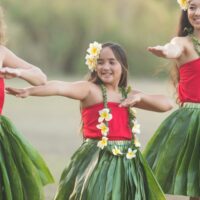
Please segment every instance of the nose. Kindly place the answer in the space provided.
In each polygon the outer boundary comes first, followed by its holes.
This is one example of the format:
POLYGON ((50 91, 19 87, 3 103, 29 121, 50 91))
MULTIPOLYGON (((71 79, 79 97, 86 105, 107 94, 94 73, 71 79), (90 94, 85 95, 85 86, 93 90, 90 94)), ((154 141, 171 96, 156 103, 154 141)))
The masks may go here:
POLYGON ((109 63, 106 62, 105 64, 104 62, 103 69, 109 69, 109 63))

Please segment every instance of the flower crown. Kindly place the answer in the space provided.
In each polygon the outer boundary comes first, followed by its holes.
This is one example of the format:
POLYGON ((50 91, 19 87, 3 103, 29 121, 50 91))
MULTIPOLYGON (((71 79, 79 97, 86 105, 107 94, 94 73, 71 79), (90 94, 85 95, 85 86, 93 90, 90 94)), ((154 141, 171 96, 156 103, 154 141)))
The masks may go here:
POLYGON ((188 7, 188 4, 187 0, 177 0, 177 1, 180 6, 182 10, 186 11, 188 7))
POLYGON ((88 50, 87 48, 87 53, 85 58, 86 60, 85 64, 88 65, 89 70, 93 71, 96 69, 97 61, 98 57, 99 59, 100 52, 102 48, 102 44, 99 43, 95 41, 96 42, 90 43, 88 50))

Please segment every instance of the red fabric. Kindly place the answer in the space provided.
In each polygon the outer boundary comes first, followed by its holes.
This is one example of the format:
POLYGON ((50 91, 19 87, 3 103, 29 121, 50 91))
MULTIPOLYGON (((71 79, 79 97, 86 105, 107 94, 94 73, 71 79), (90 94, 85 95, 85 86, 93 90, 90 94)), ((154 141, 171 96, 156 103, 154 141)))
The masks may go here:
POLYGON ((194 60, 184 64, 180 67, 179 71, 180 79, 178 87, 179 98, 182 103, 185 102, 189 102, 200 103, 200 58, 194 60))
MULTIPOLYGON (((109 132, 108 136, 109 140, 130 140, 132 137, 131 129, 129 128, 128 115, 128 109, 119 107, 119 104, 114 102, 108 102, 108 108, 111 110, 112 118, 108 123, 109 125, 109 132)), ((99 103, 101 104, 96 104, 89 107, 83 109, 82 112, 83 130, 83 134, 84 138, 93 138, 100 139, 102 136, 100 129, 96 128, 97 124, 99 124, 98 120, 99 116, 99 111, 103 109, 104 108, 103 103, 99 103)))
POLYGON ((5 94, 4 93, 4 80, 0 78, 0 114, 1 114, 3 107, 5 94))

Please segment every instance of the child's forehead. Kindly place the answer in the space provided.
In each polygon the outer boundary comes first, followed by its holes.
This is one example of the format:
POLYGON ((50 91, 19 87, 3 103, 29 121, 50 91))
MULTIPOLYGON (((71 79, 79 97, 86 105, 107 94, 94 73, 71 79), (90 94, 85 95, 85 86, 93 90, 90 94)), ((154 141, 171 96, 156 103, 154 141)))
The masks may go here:
POLYGON ((200 0, 188 0, 188 4, 191 5, 192 4, 196 5, 200 5, 200 0))
POLYGON ((106 59, 104 58, 111 59, 116 59, 114 54, 111 48, 107 47, 103 47, 105 48, 102 48, 101 53, 100 51, 99 59, 106 59))

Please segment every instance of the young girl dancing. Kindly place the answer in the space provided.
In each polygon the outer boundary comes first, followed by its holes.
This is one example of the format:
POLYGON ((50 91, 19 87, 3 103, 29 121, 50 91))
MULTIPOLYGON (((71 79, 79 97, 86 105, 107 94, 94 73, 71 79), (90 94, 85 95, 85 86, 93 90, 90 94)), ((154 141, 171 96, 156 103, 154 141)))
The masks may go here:
POLYGON ((5 28, 3 14, 0 7, 0 200, 40 200, 44 199, 43 189, 43 185, 53 182, 53 179, 45 163, 39 154, 23 137, 16 129, 9 119, 1 114, 4 102, 4 79, 19 78, 24 80, 28 82, 33 85, 40 85, 46 83, 46 77, 40 69, 26 62, 18 57, 8 49, 4 46, 5 32, 4 33, 5 28))
POLYGON ((175 61, 176 77, 176 85, 178 96, 178 100, 180 108, 167 118, 160 126, 148 144, 144 153, 144 155, 155 174, 165 193, 179 195, 190 196, 192 200, 196 200, 200 199, 200 117, 200 39, 200 0, 178 0, 179 3, 183 9, 180 22, 178 37, 173 38, 170 42, 163 46, 150 47, 148 50, 157 56, 169 59, 173 59, 175 61))
POLYGON ((172 108, 171 103, 167 97, 160 95, 147 95, 141 92, 127 88, 127 78, 128 68, 127 59, 124 51, 118 44, 112 43, 106 43, 102 45, 96 42, 90 44, 86 58, 86 63, 91 71, 89 80, 71 83, 58 81, 51 81, 43 86, 32 87, 23 89, 7 88, 7 92, 19 97, 36 96, 45 96, 58 95, 78 100, 80 100, 82 120, 82 128, 84 140, 83 144, 75 153, 72 157, 70 162, 62 174, 55 200, 116 200, 161 200, 166 199, 146 162, 143 158, 139 150, 140 145, 137 135, 140 133, 139 126, 136 119, 135 114, 131 108, 126 106, 129 104, 136 107, 154 111, 163 112, 172 108), (127 98, 129 94, 131 97, 127 98))

